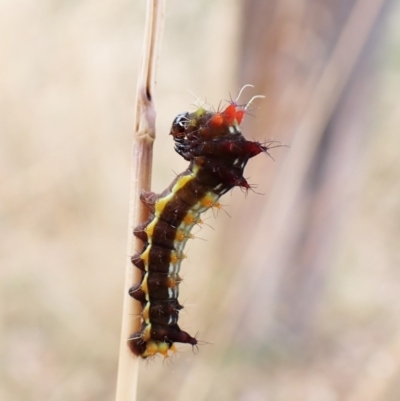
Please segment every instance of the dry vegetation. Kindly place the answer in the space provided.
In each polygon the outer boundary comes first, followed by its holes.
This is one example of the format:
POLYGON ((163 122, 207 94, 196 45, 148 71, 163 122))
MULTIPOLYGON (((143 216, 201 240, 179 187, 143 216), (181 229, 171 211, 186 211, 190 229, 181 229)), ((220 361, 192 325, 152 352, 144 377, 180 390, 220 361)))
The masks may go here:
MULTIPOLYGON (((115 392, 126 246, 131 138, 136 78, 141 52, 145 6, 140 2, 124 0, 22 2, 7 0, 0 4, 0 206, 1 226, 0 315, 1 371, 0 399, 14 401, 110 400, 115 392)), ((398 59, 400 6, 393 2, 379 46, 379 59, 370 75, 375 87, 365 96, 364 116, 338 126, 348 134, 364 131, 355 162, 347 164, 343 151, 329 166, 343 174, 313 200, 311 211, 328 210, 334 234, 320 253, 319 232, 307 237, 306 246, 280 242, 280 247, 293 257, 292 249, 301 249, 299 264, 287 257, 280 266, 266 258, 268 236, 283 233, 271 232, 265 209, 272 196, 278 197, 274 181, 297 155, 297 146, 274 151, 275 162, 262 157, 250 166, 248 174, 263 195, 236 191, 222 199, 228 213, 208 217, 207 226, 196 234, 207 241, 195 240, 188 244, 180 299, 187 305, 181 326, 193 334, 200 329, 200 338, 214 344, 201 346, 197 355, 183 345, 175 360, 144 362, 140 373, 139 400, 340 401, 394 401, 400 398, 400 296, 400 193, 399 178, 400 72, 398 59), (338 218, 333 188, 341 189, 342 177, 346 178, 346 196, 341 198, 338 218)), ((251 74, 244 67, 241 36, 245 25, 238 0, 198 1, 168 0, 166 28, 157 85, 157 136, 152 188, 159 193, 186 164, 174 152, 168 133, 173 117, 194 101, 187 89, 217 106, 221 98, 229 99, 251 74)), ((291 143, 291 126, 296 126, 294 106, 307 103, 303 90, 285 89, 285 69, 274 70, 282 75, 269 81, 283 86, 279 100, 279 119, 271 121, 273 98, 266 83, 255 79, 256 92, 270 95, 265 102, 259 101, 245 128, 248 138, 279 138, 291 143)), ((278 43, 269 42, 271 51, 290 62, 295 38, 302 38, 295 23, 289 17, 278 43)), ((306 32, 310 49, 322 49, 321 31, 306 32)), ((295 63, 303 69, 303 86, 312 72, 301 57, 295 63)), ((332 21, 321 7, 322 25, 332 21)), ((312 227, 317 227, 319 214, 312 214, 312 227)))

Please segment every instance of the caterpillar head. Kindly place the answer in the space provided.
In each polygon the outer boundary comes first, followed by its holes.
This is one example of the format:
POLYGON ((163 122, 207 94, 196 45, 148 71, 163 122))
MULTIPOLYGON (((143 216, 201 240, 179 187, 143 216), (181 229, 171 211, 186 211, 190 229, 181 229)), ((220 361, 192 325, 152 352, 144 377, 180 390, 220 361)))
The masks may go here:
POLYGON ((254 99, 261 96, 254 96, 251 100, 244 105, 239 105, 237 100, 231 100, 224 109, 216 111, 207 110, 203 107, 199 107, 194 113, 185 112, 178 114, 173 121, 170 133, 173 137, 175 142, 175 149, 181 156, 190 161, 200 157, 213 158, 221 158, 227 160, 234 160, 238 157, 246 161, 250 158, 261 152, 266 151, 263 147, 257 143, 248 141, 243 136, 240 129, 241 124, 249 106, 254 99))

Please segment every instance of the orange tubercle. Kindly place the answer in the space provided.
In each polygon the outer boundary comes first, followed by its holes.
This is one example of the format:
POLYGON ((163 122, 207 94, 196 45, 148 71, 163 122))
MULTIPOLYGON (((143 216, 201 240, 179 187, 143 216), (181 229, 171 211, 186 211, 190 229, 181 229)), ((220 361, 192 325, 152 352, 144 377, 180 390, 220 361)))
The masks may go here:
POLYGON ((175 238, 178 242, 182 242, 186 237, 187 239, 187 236, 183 230, 177 230, 177 232, 175 238))
POLYGON ((187 213, 183 220, 186 225, 190 225, 194 223, 195 223, 196 219, 196 218, 192 213, 188 213, 188 215, 187 213))
POLYGON ((170 261, 173 264, 177 263, 179 259, 175 252, 171 252, 170 261))
POLYGON ((212 117, 210 122, 213 127, 217 127, 221 126, 224 122, 224 117, 220 114, 222 113, 215 113, 212 117))
POLYGON ((206 196, 201 200, 201 204, 205 207, 210 208, 214 205, 214 201, 212 197, 207 195, 208 196, 206 196))
POLYGON ((212 207, 218 210, 221 210, 222 208, 222 207, 221 203, 217 202, 215 203, 211 206, 214 206, 212 207))

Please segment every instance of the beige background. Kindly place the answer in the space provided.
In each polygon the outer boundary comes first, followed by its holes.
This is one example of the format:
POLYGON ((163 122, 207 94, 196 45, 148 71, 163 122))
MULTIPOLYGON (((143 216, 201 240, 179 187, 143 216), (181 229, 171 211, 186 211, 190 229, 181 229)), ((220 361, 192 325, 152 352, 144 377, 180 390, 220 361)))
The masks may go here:
MULTIPOLYGON (((13 401, 26 400, 108 400, 114 397, 116 376, 126 245, 131 138, 136 78, 141 52, 145 8, 143 1, 111 0, 56 1, 4 0, 0 2, 0 260, 0 340, 1 346, 0 399, 13 401)), ((181 327, 212 345, 201 345, 196 354, 183 344, 174 360, 144 362, 140 373, 139 400, 276 400, 280 401, 397 400, 400 396, 400 293, 399 122, 400 111, 399 28, 400 6, 395 2, 389 19, 380 61, 369 139, 362 162, 354 169, 354 191, 348 200, 350 210, 335 248, 334 267, 329 273, 314 328, 304 349, 269 342, 263 333, 248 333, 236 312, 243 299, 257 301, 244 280, 232 290, 226 260, 238 251, 221 246, 221 238, 240 229, 244 216, 251 218, 252 202, 268 199, 269 185, 259 181, 257 191, 265 195, 249 193, 246 199, 238 189, 223 199, 226 212, 208 216, 206 228, 194 233, 207 241, 195 240, 188 244, 180 299, 186 306, 181 327), (224 298, 229 289, 231 298, 224 298)), ((166 27, 156 95, 158 137, 155 146, 153 190, 160 193, 186 164, 174 151, 168 131, 175 114, 193 107, 194 100, 188 89, 215 106, 236 93, 245 82, 235 82, 241 18, 239 1, 198 1, 168 0, 166 27)), ((273 177, 296 149, 274 151, 275 164, 267 158, 257 163, 273 177)), ((250 273, 251 267, 240 259, 231 270, 250 273)), ((253 115, 262 114, 263 102, 259 101, 253 115)), ((266 139, 278 133, 263 133, 266 139)))

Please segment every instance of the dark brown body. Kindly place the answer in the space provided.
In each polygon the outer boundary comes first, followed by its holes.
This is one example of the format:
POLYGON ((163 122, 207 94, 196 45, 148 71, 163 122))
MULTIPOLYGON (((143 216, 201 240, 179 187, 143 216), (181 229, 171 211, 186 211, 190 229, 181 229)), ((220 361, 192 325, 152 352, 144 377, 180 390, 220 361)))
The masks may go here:
POLYGON ((181 114, 174 121, 171 132, 174 138, 176 151, 190 162, 189 168, 177 177, 160 196, 150 192, 142 194, 141 199, 150 211, 150 219, 134 229, 134 234, 144 242, 144 247, 142 252, 132 257, 132 263, 142 271, 142 278, 140 283, 130 289, 129 294, 141 303, 143 310, 142 314, 143 322, 141 330, 130 337, 128 343, 133 353, 144 358, 160 353, 166 357, 176 341, 197 345, 197 339, 180 329, 177 323, 181 306, 178 301, 180 277, 179 278, 180 263, 184 257, 183 249, 193 226, 200 223, 200 214, 212 207, 219 207, 218 198, 236 185, 248 189, 249 185, 243 177, 243 170, 248 160, 260 152, 267 151, 265 147, 256 142, 247 141, 241 133, 237 119, 232 114, 233 109, 237 114, 236 106, 230 104, 223 113, 210 112, 200 109, 191 114, 181 114))

